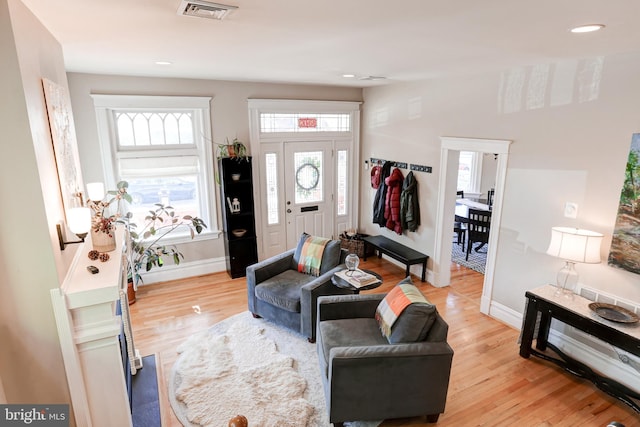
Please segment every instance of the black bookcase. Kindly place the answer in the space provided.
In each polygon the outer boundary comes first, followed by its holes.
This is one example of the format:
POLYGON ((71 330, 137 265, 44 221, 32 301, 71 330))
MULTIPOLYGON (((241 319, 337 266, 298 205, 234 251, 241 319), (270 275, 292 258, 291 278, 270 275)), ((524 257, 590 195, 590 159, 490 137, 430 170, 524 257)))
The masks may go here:
POLYGON ((223 228, 225 240, 226 262, 227 271, 232 278, 242 277, 246 276, 246 267, 257 262, 258 258, 257 251, 253 192, 252 161, 251 156, 241 158, 221 158, 218 162, 221 185, 221 202, 223 214, 223 228))

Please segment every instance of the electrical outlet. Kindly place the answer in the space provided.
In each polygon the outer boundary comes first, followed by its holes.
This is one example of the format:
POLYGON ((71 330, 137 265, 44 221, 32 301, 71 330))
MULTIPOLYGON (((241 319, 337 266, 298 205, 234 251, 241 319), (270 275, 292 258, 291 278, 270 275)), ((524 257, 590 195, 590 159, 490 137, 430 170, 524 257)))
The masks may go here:
POLYGON ((564 215, 565 217, 574 219, 577 218, 578 207, 577 203, 570 202, 566 202, 565 205, 564 211, 564 215))

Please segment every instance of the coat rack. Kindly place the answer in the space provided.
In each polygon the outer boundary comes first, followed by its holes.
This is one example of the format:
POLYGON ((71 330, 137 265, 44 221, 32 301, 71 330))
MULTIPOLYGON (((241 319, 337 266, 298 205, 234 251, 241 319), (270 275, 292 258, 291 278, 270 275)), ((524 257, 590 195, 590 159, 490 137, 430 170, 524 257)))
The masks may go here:
POLYGON ((407 169, 408 168, 412 171, 421 172, 432 173, 432 167, 423 165, 415 164, 411 164, 409 165, 405 162, 397 162, 392 160, 388 160, 375 158, 370 158, 371 165, 383 164, 387 162, 392 162, 393 166, 403 169, 407 169))

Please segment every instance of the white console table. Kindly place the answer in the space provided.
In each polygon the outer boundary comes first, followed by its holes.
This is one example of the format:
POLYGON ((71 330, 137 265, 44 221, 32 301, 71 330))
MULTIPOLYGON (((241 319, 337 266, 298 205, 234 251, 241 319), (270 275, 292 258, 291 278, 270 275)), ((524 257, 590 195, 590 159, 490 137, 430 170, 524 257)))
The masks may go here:
MULTIPOLYGON (((119 341, 122 324, 121 317, 115 314, 115 306, 120 299, 123 282, 126 295, 126 275, 122 275, 126 264, 126 246, 124 240, 124 231, 120 228, 116 233, 116 251, 109 252, 110 258, 107 262, 91 261, 87 256, 92 247, 89 238, 78 250, 76 256, 61 288, 50 290, 76 422, 78 427, 91 427, 132 426, 132 421, 119 341), (91 274, 86 267, 90 265, 95 265, 101 271, 97 274, 91 274)), ((128 304, 123 304, 122 310, 128 310, 128 304)))

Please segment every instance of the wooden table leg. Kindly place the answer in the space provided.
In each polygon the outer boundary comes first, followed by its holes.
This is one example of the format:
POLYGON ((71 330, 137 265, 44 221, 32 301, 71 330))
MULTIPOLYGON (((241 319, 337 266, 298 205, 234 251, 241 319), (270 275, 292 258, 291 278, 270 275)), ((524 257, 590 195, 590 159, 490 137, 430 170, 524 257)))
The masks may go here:
POLYGON ((526 305, 525 317, 521 333, 520 351, 519 353, 521 357, 526 358, 530 357, 537 314, 537 304, 528 297, 526 305))
POLYGON ((549 312, 541 311, 540 321, 539 325, 538 332, 536 339, 536 348, 541 351, 545 351, 547 347, 549 331, 550 330, 551 316, 549 312))

